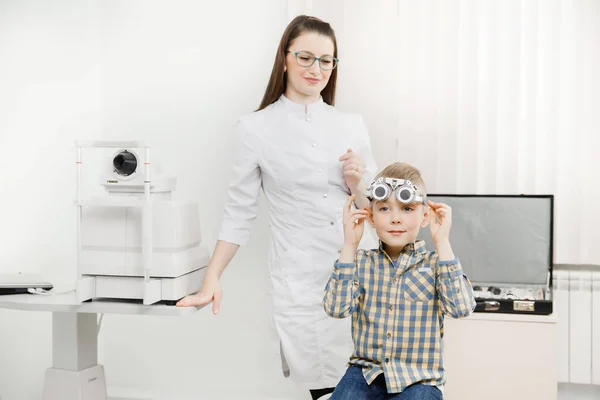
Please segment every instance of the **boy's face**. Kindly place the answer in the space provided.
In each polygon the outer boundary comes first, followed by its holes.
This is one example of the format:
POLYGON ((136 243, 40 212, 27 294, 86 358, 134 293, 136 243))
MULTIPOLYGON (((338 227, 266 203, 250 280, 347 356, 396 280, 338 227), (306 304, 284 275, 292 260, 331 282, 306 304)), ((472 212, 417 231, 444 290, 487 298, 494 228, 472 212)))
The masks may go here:
POLYGON ((404 246, 415 241, 421 228, 427 226, 429 222, 429 208, 421 203, 414 202, 409 204, 400 203, 394 194, 384 201, 374 201, 371 203, 372 207, 369 213, 368 220, 375 229, 378 236, 387 246, 394 250, 402 250, 404 246))

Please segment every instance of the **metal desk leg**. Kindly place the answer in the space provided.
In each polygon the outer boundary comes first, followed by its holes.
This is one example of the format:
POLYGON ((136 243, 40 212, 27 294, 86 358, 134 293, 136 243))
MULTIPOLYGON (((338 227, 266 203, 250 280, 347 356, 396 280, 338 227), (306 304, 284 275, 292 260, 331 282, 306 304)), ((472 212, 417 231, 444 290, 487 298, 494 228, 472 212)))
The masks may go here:
MULTIPOLYGON (((98 345, 97 332, 97 314, 91 313, 59 312, 53 312, 53 346, 52 367, 47 369, 45 379, 43 394, 43 400, 118 400, 109 398, 108 399, 103 365, 98 365, 97 352, 98 345)), ((134 399, 118 399, 122 400, 136 400, 134 399)))
POLYGON ((46 371, 43 395, 43 400, 107 400, 106 386, 103 367, 97 364, 97 315, 71 312, 53 312, 53 357, 52 367, 46 371))

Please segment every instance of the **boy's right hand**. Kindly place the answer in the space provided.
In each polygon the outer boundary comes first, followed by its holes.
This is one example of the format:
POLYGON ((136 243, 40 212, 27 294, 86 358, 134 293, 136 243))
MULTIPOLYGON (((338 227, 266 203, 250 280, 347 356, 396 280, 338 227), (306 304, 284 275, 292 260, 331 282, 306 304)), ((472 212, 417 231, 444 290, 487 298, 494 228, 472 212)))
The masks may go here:
POLYGON ((202 287, 198 293, 194 295, 190 295, 185 297, 178 302, 175 306, 182 307, 189 307, 193 306, 197 307, 201 307, 205 306, 211 302, 213 302, 213 312, 216 316, 219 312, 222 292, 219 278, 213 278, 206 276, 202 286, 202 287))
POLYGON ((364 221, 368 214, 368 210, 352 210, 351 207, 354 201, 355 195, 351 195, 344 206, 343 213, 344 237, 344 244, 354 246, 358 246, 364 231, 364 221))

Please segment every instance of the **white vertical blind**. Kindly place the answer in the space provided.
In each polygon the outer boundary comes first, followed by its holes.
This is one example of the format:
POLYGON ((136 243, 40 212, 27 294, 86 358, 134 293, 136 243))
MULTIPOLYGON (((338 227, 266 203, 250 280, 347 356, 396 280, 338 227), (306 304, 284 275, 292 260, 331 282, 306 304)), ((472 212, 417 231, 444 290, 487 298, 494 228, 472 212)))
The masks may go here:
POLYGON ((596 0, 446 0, 348 1, 288 0, 289 19, 300 13, 314 15, 330 22, 336 31, 340 48, 340 66, 338 104, 341 108, 361 113, 368 123, 377 160, 381 166, 396 160, 408 162, 421 168, 431 193, 523 194, 555 194, 555 262, 600 264, 600 252, 594 250, 600 239, 600 116, 600 3, 596 0))

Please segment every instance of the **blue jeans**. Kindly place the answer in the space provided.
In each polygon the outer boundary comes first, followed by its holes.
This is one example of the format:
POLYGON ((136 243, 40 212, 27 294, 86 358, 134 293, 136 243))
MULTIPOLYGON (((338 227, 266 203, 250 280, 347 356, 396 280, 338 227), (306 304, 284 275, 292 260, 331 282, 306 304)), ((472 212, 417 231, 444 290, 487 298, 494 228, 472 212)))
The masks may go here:
POLYGON ((435 386, 421 384, 417 383, 410 386, 400 393, 388 394, 384 376, 382 373, 369 385, 364 378, 361 367, 355 366, 350 366, 336 387, 329 400, 443 400, 442 392, 435 386))

